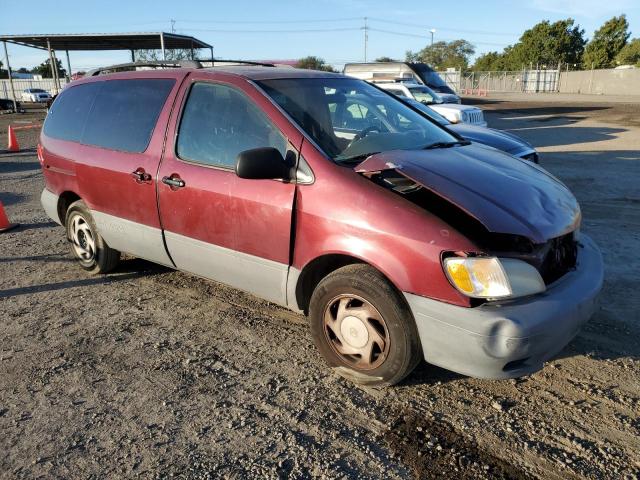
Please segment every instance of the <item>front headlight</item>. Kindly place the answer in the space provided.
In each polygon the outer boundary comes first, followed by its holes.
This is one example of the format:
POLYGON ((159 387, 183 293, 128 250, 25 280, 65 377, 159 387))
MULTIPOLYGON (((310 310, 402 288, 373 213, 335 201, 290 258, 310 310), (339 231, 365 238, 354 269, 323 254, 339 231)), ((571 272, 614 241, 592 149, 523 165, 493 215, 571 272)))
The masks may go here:
POLYGON ((457 111, 444 111, 446 112, 441 112, 445 118, 454 124, 459 123, 462 121, 462 117, 461 112, 457 111))
POLYGON ((539 273, 533 266, 521 260, 505 258, 501 259, 494 257, 448 257, 443 260, 444 269, 449 280, 461 293, 473 298, 493 299, 512 298, 539 293, 547 289, 539 273))

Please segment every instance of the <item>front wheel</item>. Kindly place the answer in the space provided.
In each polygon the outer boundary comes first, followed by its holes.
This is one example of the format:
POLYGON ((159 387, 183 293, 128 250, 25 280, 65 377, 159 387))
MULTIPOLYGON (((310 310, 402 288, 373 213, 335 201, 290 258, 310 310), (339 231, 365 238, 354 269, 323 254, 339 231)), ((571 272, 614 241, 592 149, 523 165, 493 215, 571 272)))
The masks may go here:
POLYGON ((323 279, 314 291, 310 302, 309 313, 314 341, 329 365, 335 368, 337 373, 354 382, 373 386, 392 385, 399 382, 411 372, 421 359, 421 350, 417 331, 413 317, 404 299, 396 289, 380 272, 366 264, 355 264, 338 269, 323 279))
POLYGON ((79 200, 71 204, 67 210, 66 219, 66 225, 67 237, 71 246, 71 253, 85 270, 98 274, 101 273, 106 273, 114 269, 118 264, 120 257, 120 252, 109 247, 104 240, 99 234, 95 223, 91 215, 89 210, 83 201, 79 200))

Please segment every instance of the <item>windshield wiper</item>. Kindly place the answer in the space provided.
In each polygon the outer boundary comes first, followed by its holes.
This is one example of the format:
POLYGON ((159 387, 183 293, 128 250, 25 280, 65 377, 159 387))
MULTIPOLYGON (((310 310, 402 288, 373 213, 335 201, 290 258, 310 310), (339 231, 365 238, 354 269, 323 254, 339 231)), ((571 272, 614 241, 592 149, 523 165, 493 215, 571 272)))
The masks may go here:
POLYGON ((426 146, 422 148, 424 149, 428 149, 449 148, 458 145, 459 145, 463 146, 468 145, 472 142, 466 141, 441 142, 436 142, 426 146))
POLYGON ((365 159, 369 157, 370 156, 380 153, 381 152, 368 152, 370 153, 366 153, 347 157, 341 158, 336 158, 335 161, 342 163, 353 163, 356 161, 360 161, 365 159))

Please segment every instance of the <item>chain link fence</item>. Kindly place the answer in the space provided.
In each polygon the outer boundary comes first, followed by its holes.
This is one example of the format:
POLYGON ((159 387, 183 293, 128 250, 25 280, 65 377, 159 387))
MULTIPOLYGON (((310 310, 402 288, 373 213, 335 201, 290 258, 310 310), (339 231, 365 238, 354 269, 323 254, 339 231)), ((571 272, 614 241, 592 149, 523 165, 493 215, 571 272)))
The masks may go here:
MULTIPOLYGON (((40 80, 26 79, 18 79, 14 78, 13 83, 17 101, 21 101, 21 95, 24 90, 28 88, 37 88, 42 89, 48 92, 52 95, 56 94, 58 90, 53 79, 44 79, 40 80)), ((8 99, 12 99, 11 86, 8 79, 2 79, 0 82, 0 98, 8 99)), ((60 81, 61 89, 65 86, 68 80, 61 78, 60 81)))
POLYGON ((523 70, 521 71, 498 71, 476 72, 438 72, 445 82, 453 89, 458 92, 469 90, 478 90, 486 92, 559 92, 559 85, 560 74, 559 70, 523 70))

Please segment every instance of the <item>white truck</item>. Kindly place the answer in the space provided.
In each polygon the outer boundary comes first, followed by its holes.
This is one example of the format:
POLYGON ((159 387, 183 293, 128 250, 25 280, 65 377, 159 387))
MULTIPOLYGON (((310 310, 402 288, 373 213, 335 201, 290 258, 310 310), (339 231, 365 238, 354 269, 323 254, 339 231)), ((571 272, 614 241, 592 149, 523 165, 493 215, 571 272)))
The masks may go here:
POLYGON ((451 103, 444 103, 438 94, 425 85, 412 82, 372 82, 377 86, 399 97, 414 99, 428 106, 444 117, 453 124, 463 123, 483 127, 487 126, 482 110, 476 107, 466 105, 451 103))
POLYGON ((373 63, 349 63, 344 66, 343 74, 371 82, 390 81, 400 80, 405 81, 412 81, 419 84, 425 85, 438 94, 442 99, 444 103, 461 103, 461 99, 429 65, 423 63, 401 62, 377 62, 373 63))

